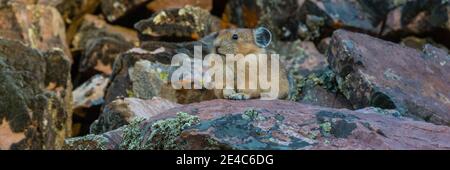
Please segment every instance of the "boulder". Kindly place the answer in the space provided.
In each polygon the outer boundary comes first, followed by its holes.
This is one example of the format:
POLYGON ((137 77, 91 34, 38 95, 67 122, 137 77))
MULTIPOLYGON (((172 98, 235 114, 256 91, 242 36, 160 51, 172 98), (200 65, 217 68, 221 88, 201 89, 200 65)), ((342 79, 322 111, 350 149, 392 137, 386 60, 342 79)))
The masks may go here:
POLYGON ((110 81, 109 77, 99 74, 97 74, 86 81, 78 87, 72 92, 73 96, 73 106, 72 136, 77 136, 89 133, 89 128, 93 121, 98 118, 101 112, 101 108, 104 101, 104 96, 106 92, 106 87, 110 81))
MULTIPOLYGON (((56 1, 52 3, 52 6, 56 7, 61 14, 66 24, 71 24, 75 23, 80 19, 86 14, 94 13, 97 8, 98 8, 100 4, 100 0, 49 0, 52 1, 56 1)), ((42 0, 45 1, 47 0, 42 0)))
MULTIPOLYGON (((403 34, 422 34, 429 33, 434 31, 438 31, 442 34, 449 35, 450 33, 450 25, 448 24, 450 20, 450 4, 448 1, 434 0, 426 1, 415 0, 402 3, 394 8, 387 14, 386 19, 385 29, 383 31, 382 35, 403 34)), ((445 43, 449 43, 447 39, 445 43)))
POLYGON ((412 149, 450 149, 450 127, 436 125, 403 117, 395 110, 385 110, 377 108, 367 108, 360 110, 352 111, 345 109, 333 109, 302 104, 294 102, 275 100, 271 101, 257 100, 236 101, 228 100, 213 100, 173 108, 155 115, 146 120, 137 120, 124 127, 98 135, 66 140, 66 143, 75 144, 71 141, 76 140, 75 146, 70 148, 117 149, 166 149, 171 150, 182 149, 229 149, 252 150, 312 150, 345 149, 373 149, 378 150, 393 149, 397 150, 412 149), (96 145, 100 142, 91 139, 104 137, 100 148, 96 145))
POLYGON ((194 46, 202 46, 202 54, 210 54, 210 39, 205 38, 201 41, 197 41, 185 43, 172 43, 149 41, 142 44, 140 48, 134 48, 123 54, 115 61, 111 78, 111 83, 108 88, 105 98, 105 103, 108 104, 118 98, 131 97, 135 97, 143 99, 151 99, 154 97, 162 97, 176 103, 189 103, 212 99, 215 98, 213 90, 201 89, 181 89, 177 90, 172 87, 169 80, 173 71, 175 71, 177 67, 170 65, 172 57, 179 53, 183 53, 193 58, 194 54, 194 46))
POLYGON ((21 3, 10 3, 5 7, 0 9, 0 37, 4 39, 15 40, 20 41, 28 46, 32 48, 36 48, 42 51, 51 50, 57 48, 62 50, 65 54, 64 56, 71 60, 72 60, 71 54, 66 41, 66 36, 64 22, 59 12, 54 7, 42 5, 28 5, 21 3))
POLYGON ((318 51, 313 42, 307 41, 300 41, 298 40, 293 42, 275 42, 271 49, 280 54, 281 58, 285 63, 286 67, 294 82, 295 86, 291 91, 289 97, 291 100, 320 106, 340 108, 352 108, 352 106, 338 90, 335 75, 328 67, 329 67, 326 57, 318 51))
POLYGON ((213 0, 200 0, 202 1, 194 0, 153 0, 147 4, 147 8, 151 11, 156 12, 172 8, 182 8, 186 6, 187 5, 199 7, 208 11, 212 10, 213 6, 213 0))
POLYGON ((442 49, 446 51, 448 51, 448 50, 444 45, 437 43, 431 38, 429 37, 425 38, 421 38, 413 36, 409 36, 404 38, 403 38, 400 43, 401 44, 418 50, 422 50, 425 46, 425 45, 430 44, 434 46, 442 49))
POLYGON ((191 6, 188 5, 182 8, 170 9, 160 11, 154 14, 149 19, 142 20, 135 24, 135 28, 142 34, 144 39, 154 38, 158 38, 166 40, 170 40, 170 38, 182 39, 191 40, 198 40, 205 36, 218 31, 226 26, 222 24, 220 19, 212 15, 206 10, 199 7, 191 6))
POLYGON ((103 104, 103 100, 106 89, 107 86, 109 82, 109 78, 102 75, 95 75, 90 79, 80 86, 78 87, 72 92, 73 96, 73 109, 76 110, 86 108, 90 108, 90 107, 103 104))
POLYGON ((99 134, 114 130, 129 124, 133 121, 137 119, 148 119, 160 113, 172 108, 176 107, 181 105, 169 101, 169 100, 157 97, 149 100, 144 100, 136 98, 130 98, 118 99, 112 102, 104 107, 103 112, 100 116, 91 126, 90 132, 93 134, 99 134))
POLYGON ((78 29, 72 28, 72 31, 78 30, 73 39, 72 43, 73 51, 81 53, 80 54, 78 69, 79 75, 78 79, 85 80, 99 73, 106 75, 111 75, 113 62, 119 55, 134 47, 134 45, 139 43, 137 32, 133 30, 119 26, 109 24, 99 17, 91 15, 85 15, 78 29))
POLYGON ((339 30, 334 32, 328 52, 328 60, 334 72, 336 71, 339 88, 355 108, 361 108, 369 106, 373 106, 388 109, 396 109, 405 115, 408 115, 441 125, 450 125, 450 95, 449 91, 450 83, 450 74, 446 74, 450 71, 450 56, 444 51, 428 45, 422 52, 414 49, 361 34, 342 30, 339 30))
POLYGON ((60 149, 66 137, 70 136, 72 116, 72 95, 71 97, 72 85, 70 79, 70 62, 62 50, 53 50, 43 53, 37 50, 30 48, 19 42, 0 39, 0 80, 3 84, 0 87, 0 120, 0 149, 60 149))
POLYGON ((64 144, 62 148, 64 150, 116 150, 120 149, 119 147, 122 140, 122 131, 118 130, 114 131, 112 131, 99 135, 90 134, 85 136, 79 137, 69 138, 64 141, 64 144))
POLYGON ((328 0, 305 0, 302 4, 300 10, 300 17, 302 21, 306 21, 309 16, 315 16, 324 18, 325 20, 324 30, 320 30, 328 34, 332 30, 342 28, 350 29, 373 34, 378 34, 381 30, 381 18, 376 15, 366 8, 359 0, 338 1, 328 0))
POLYGON ((300 6, 297 0, 271 1, 261 0, 247 1, 249 0, 236 0, 232 1, 228 1, 225 8, 222 18, 226 23, 231 23, 239 27, 244 28, 255 28, 259 26, 264 26, 270 29, 273 33, 274 39, 291 39, 291 41, 294 36, 296 39, 296 31, 299 24, 300 20, 297 14, 300 6))
POLYGON ((113 22, 127 14, 128 12, 133 10, 140 6, 145 4, 148 0, 100 0, 101 2, 101 9, 103 14, 106 18, 108 21, 113 22))

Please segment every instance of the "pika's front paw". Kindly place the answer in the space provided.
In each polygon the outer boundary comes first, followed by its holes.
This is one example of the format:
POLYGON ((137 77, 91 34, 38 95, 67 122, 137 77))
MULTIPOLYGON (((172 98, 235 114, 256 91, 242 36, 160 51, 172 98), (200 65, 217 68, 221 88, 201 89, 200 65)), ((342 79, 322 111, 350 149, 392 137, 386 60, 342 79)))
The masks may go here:
POLYGON ((235 94, 229 94, 231 95, 227 96, 227 99, 234 100, 246 100, 250 99, 250 96, 246 94, 242 93, 233 93, 235 94))

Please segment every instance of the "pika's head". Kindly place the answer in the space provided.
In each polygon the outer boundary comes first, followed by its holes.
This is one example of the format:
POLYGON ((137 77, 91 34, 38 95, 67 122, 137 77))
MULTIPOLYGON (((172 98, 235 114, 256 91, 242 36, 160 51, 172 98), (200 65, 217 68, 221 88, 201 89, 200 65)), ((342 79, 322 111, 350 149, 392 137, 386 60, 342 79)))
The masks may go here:
POLYGON ((231 54, 235 55, 236 54, 241 54, 246 55, 251 53, 256 54, 264 52, 266 47, 271 43, 272 36, 271 32, 267 29, 263 27, 260 27, 255 29, 231 29, 223 30, 218 33, 217 37, 214 41, 214 49, 215 53, 222 55, 231 54))

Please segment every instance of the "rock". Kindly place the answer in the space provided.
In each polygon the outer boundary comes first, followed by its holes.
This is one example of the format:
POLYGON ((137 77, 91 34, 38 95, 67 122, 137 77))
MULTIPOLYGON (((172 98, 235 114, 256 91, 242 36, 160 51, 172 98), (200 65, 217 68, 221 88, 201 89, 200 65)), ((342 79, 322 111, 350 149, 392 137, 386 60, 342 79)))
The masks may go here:
POLYGON ((328 68, 324 68, 324 69, 308 75, 298 80, 297 86, 298 90, 298 94, 294 97, 294 101, 302 103, 309 104, 326 107, 338 108, 342 108, 353 109, 351 104, 340 91, 339 91, 335 73, 328 68))
POLYGON ((96 73, 101 73, 109 76, 112 72, 112 66, 115 59, 122 53, 132 48, 138 41, 137 32, 130 29, 118 26, 110 25, 100 18, 92 15, 85 15, 82 23, 72 43, 74 50, 78 50, 81 51, 80 64, 78 69, 82 76, 92 76, 96 73))
POLYGON ((307 41, 302 41, 298 40, 293 42, 274 42, 274 45, 269 48, 279 54, 281 59, 285 62, 286 66, 286 70, 288 70, 293 74, 294 78, 299 79, 303 78, 310 74, 315 72, 320 71, 328 67, 328 64, 325 56, 319 52, 313 42, 307 41))
POLYGON ((422 34, 440 30, 441 34, 449 35, 450 29, 449 21, 450 11, 450 3, 447 1, 436 0, 424 1, 414 0, 403 3, 390 11, 387 16, 385 29, 383 31, 383 35, 398 34, 422 34))
POLYGON ((431 44, 436 47, 438 47, 447 51, 449 51, 448 50, 444 45, 437 43, 431 38, 420 38, 413 36, 409 36, 404 38, 403 38, 400 43, 401 44, 418 50, 422 50, 425 46, 427 44, 431 44))
MULTIPOLYGON (((94 13, 100 4, 100 0, 59 0, 60 1, 60 2, 53 5, 55 7, 56 7, 61 14, 66 24, 71 24, 76 22, 80 19, 86 14, 94 13)), ((54 1, 58 1, 58 0, 54 0, 54 1)))
MULTIPOLYGON (((398 150, 419 149, 450 149, 450 127, 436 125, 399 116, 396 111, 368 108, 355 111, 319 107, 286 101, 276 100, 271 101, 259 100, 234 101, 229 100, 212 100, 173 108, 149 118, 148 120, 137 120, 126 126, 94 137, 99 138, 106 135, 113 136, 114 141, 102 143, 103 148, 138 149, 214 149, 291 150, 358 149, 373 149, 377 150, 394 149, 398 150)), ((79 141, 77 148, 89 148, 92 140, 87 140, 88 146, 79 141)), ((93 138, 92 136, 82 138, 93 138)))
POLYGON ((170 43, 149 41, 142 44, 140 48, 134 48, 123 54, 115 61, 113 68, 112 78, 105 97, 105 103, 107 104, 118 98, 129 97, 137 97, 143 99, 151 99, 154 97, 162 97, 176 103, 189 103, 212 99, 215 98, 213 90, 185 89, 175 90, 168 80, 176 69, 176 66, 170 66, 171 60, 173 56, 179 53, 183 53, 193 58, 194 54, 194 46, 203 46, 201 54, 209 54, 209 44, 211 44, 207 37, 199 41, 184 43, 170 43))
POLYGON ((66 139, 62 148, 64 150, 118 150, 119 148, 120 143, 122 139, 122 132, 118 130, 117 130, 98 135, 91 134, 81 137, 77 137, 66 139))
POLYGON ((306 21, 308 16, 314 16, 321 17, 325 19, 325 30, 320 30, 328 33, 332 30, 340 28, 345 28, 349 29, 356 30, 368 33, 377 34, 381 31, 381 18, 376 15, 368 10, 366 10, 365 6, 361 4, 359 0, 340 1, 324 0, 305 0, 300 9, 300 17, 302 21, 306 21))
POLYGON ((295 88, 290 93, 289 97, 291 100, 320 106, 340 108, 352 108, 352 106, 338 90, 334 73, 328 68, 329 66, 325 56, 318 51, 313 42, 307 41, 298 41, 291 42, 274 42, 274 46, 270 49, 277 51, 275 52, 281 55, 282 61, 285 61, 286 67, 295 82, 295 88))
POLYGON ((248 0, 236 0, 232 1, 228 1, 225 7, 225 10, 222 19, 227 23, 231 23, 243 28, 255 28, 259 26, 264 26, 271 30, 275 39, 288 39, 294 37, 297 29, 296 29, 300 21, 297 15, 292 15, 298 13, 299 5, 297 0, 272 1, 262 0, 246 1, 248 0))
POLYGON ((97 16, 91 15, 85 15, 79 27, 76 32, 79 32, 75 36, 74 41, 73 39, 72 44, 75 49, 79 49, 83 48, 83 45, 86 44, 89 39, 93 39, 93 37, 97 38, 98 37, 113 37, 119 40, 134 44, 140 41, 138 40, 137 32, 131 29, 119 26, 109 24, 101 18, 97 16))
POLYGON ((143 35, 147 37, 159 38, 168 39, 174 37, 178 39, 197 40, 213 32, 216 32, 225 27, 221 23, 220 19, 212 15, 206 10, 199 7, 187 6, 182 8, 176 9, 169 9, 158 12, 148 19, 142 20, 135 24, 135 28, 143 35))
POLYGON ((107 86, 109 82, 109 78, 102 75, 96 75, 90 79, 80 86, 76 88, 73 92, 73 109, 75 110, 85 108, 90 108, 90 107, 103 104, 103 99, 106 89, 107 86))
POLYGON ((0 9, 0 37, 4 39, 15 40, 20 41, 30 47, 45 51, 51 50, 57 48, 62 50, 65 54, 64 56, 71 60, 72 60, 70 52, 66 42, 64 23, 61 16, 57 10, 53 7, 42 5, 28 5, 16 3, 12 3, 6 7, 0 9))
POLYGON ((450 86, 449 64, 450 58, 446 52, 430 46, 422 52, 396 44, 378 39, 365 35, 341 30, 337 30, 333 35, 330 48, 328 51, 328 60, 331 66, 338 76, 337 77, 339 88, 355 108, 361 108, 369 106, 373 106, 388 109, 396 109, 403 114, 420 118, 436 124, 449 125, 450 121, 450 94, 448 90, 450 86))
POLYGON ((317 47, 319 52, 323 54, 326 54, 328 49, 330 45, 331 39, 330 37, 325 37, 327 38, 322 39, 319 43, 317 47))
POLYGON ((53 7, 59 4, 65 0, 0 0, 0 7, 4 6, 8 6, 6 5, 13 3, 30 4, 28 5, 35 4, 39 4, 44 5, 53 6, 53 7))
POLYGON ((70 74, 70 62, 65 54, 60 50, 52 50, 46 53, 42 53, 19 42, 0 39, 0 81, 3 83, 0 87, 0 120, 0 149, 58 149, 62 147, 65 138, 69 136, 71 131, 72 109, 71 111, 72 98, 71 94, 72 88, 70 74))
POLYGON ((101 107, 104 102, 104 98, 106 91, 107 86, 110 81, 109 77, 99 74, 97 74, 88 80, 78 87, 72 92, 73 96, 73 111, 72 132, 72 136, 77 136, 89 133, 89 128, 92 123, 97 119, 101 112, 101 107))
POLYGON ((171 1, 165 0, 153 0, 147 4, 147 8, 151 11, 156 12, 172 8, 182 8, 186 6, 187 5, 199 7, 208 11, 212 10, 213 6, 213 1, 211 0, 200 0, 202 1, 194 0, 169 0, 171 1))
POLYGON ((102 12, 108 21, 112 22, 123 16, 128 12, 136 8, 141 5, 144 5, 147 0, 100 0, 101 2, 101 6, 102 12))
POLYGON ((176 107, 180 105, 161 98, 156 97, 149 100, 145 100, 134 98, 130 98, 118 99, 105 106, 103 112, 100 116, 91 126, 91 133, 95 134, 99 134, 103 133, 117 129, 122 126, 130 124, 133 120, 140 119, 147 119, 167 110, 176 107))

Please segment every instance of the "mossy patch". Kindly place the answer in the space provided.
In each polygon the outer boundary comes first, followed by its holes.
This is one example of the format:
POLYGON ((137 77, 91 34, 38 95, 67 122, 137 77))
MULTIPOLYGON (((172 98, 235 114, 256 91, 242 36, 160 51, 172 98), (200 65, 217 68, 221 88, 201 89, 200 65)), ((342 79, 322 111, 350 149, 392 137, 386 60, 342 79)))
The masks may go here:
POLYGON ((176 141, 180 135, 183 130, 193 125, 197 124, 201 120, 196 116, 190 115, 184 112, 178 112, 175 118, 170 118, 162 120, 157 121, 150 125, 141 126, 142 119, 135 120, 130 123, 124 130, 123 141, 120 147, 121 149, 132 150, 169 150, 184 149, 176 143, 176 141), (147 132, 151 132, 147 137, 147 132))
POLYGON ((67 139, 65 141, 65 145, 64 143, 63 149, 70 150, 105 150, 109 149, 107 147, 108 139, 105 137, 101 135, 96 135, 91 134, 81 137, 79 137, 67 139))
POLYGON ((332 128, 331 125, 331 123, 329 122, 325 122, 320 124, 319 125, 321 134, 325 136, 329 136, 332 128))
POLYGON ((242 113, 242 118, 246 119, 247 120, 254 120, 259 119, 257 120, 263 119, 265 118, 259 115, 259 111, 256 110, 252 108, 249 109, 245 110, 243 114, 242 113))

